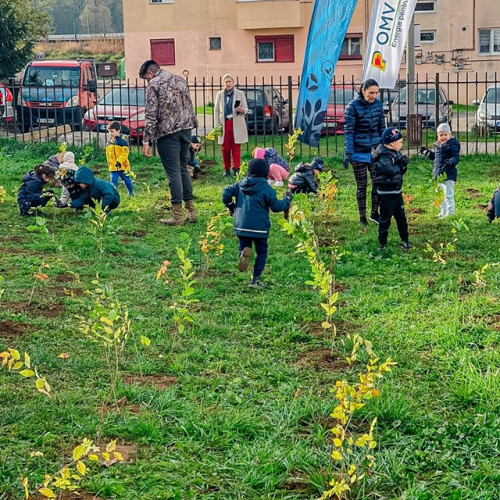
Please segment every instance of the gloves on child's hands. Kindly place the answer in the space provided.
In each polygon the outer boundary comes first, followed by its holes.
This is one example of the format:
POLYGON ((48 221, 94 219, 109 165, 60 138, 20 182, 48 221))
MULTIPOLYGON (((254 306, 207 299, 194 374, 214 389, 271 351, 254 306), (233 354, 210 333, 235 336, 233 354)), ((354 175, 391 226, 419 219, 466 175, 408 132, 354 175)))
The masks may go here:
POLYGON ((346 169, 347 170, 352 160, 352 154, 348 153, 347 152, 344 156, 343 165, 344 169, 346 169))
POLYGON ((43 192, 41 196, 45 197, 46 198, 51 198, 55 197, 55 194, 53 190, 47 190, 43 192))
POLYGON ((422 147, 421 147, 418 149, 418 153, 422 155, 426 158, 428 159, 430 156, 431 152, 428 148, 422 147))
POLYGON ((63 202, 59 199, 56 199, 54 205, 57 208, 67 208, 68 206, 68 204, 63 202))
POLYGON ((226 206, 229 211, 232 217, 233 215, 234 217, 234 213, 236 206, 236 204, 234 202, 227 205, 226 206))
POLYGON ((117 161, 115 164, 115 168, 116 166, 120 171, 121 167, 121 163, 117 161))
POLYGON ((293 193, 289 190, 287 190, 285 194, 285 197, 289 198, 290 201, 294 200, 293 199, 293 193))

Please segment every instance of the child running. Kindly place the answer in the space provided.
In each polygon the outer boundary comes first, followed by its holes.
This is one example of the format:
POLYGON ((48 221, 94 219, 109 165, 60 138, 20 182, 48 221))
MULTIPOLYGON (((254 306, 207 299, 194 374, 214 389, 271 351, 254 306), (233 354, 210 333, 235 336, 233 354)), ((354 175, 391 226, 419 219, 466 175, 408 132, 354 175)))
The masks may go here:
POLYGON ((401 248, 407 252, 411 247, 408 238, 408 226, 404 208, 404 203, 402 192, 403 176, 407 170, 407 166, 410 160, 400 152, 403 144, 403 137, 400 131, 394 128, 386 128, 382 135, 382 142, 372 154, 372 162, 375 166, 375 172, 376 176, 375 183, 379 200, 380 213, 379 224, 379 251, 386 251, 388 233, 392 217, 395 218, 401 241, 401 248))
POLYGON ((252 279, 248 286, 258 289, 265 289, 266 285, 260 279, 266 263, 268 251, 268 242, 270 223, 269 211, 282 212, 288 209, 293 198, 292 192, 287 191, 283 199, 278 200, 274 189, 268 184, 267 179, 269 172, 269 166, 264 159, 254 159, 249 162, 248 175, 238 182, 223 189, 222 201, 234 217, 234 228, 239 240, 239 258, 238 267, 241 272, 248 270, 253 244, 257 254, 254 266, 252 279))

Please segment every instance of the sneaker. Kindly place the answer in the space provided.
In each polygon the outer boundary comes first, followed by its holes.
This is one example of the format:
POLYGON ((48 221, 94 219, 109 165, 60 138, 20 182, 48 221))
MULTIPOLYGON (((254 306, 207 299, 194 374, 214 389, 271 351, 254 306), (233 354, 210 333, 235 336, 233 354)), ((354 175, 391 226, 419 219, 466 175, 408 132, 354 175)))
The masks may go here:
POLYGON ((230 170, 225 170, 223 176, 231 176, 231 174, 230 170))
POLYGON ((486 216, 487 218, 488 223, 491 224, 495 218, 494 214, 493 214, 489 212, 488 212, 486 216))
POLYGON ((379 215, 376 213, 372 213, 374 214, 371 214, 368 220, 372 221, 373 222, 378 225, 379 223, 379 215))
POLYGON ((448 214, 442 212, 440 213, 439 213, 437 217, 440 219, 442 219, 448 216, 448 214))
POLYGON ((235 177, 239 175, 240 169, 238 168, 233 168, 232 170, 235 177))
POLYGON ((380 252, 384 252, 385 251, 387 247, 386 248, 386 244, 380 244, 379 246, 379 250, 380 252))
POLYGON ((251 249, 250 247, 246 247, 240 252, 238 262, 238 268, 240 272, 243 272, 247 270, 249 266, 251 254, 251 249))
POLYGON ((410 250, 412 246, 409 242, 405 241, 403 241, 400 246, 403 251, 408 251, 410 250))
POLYGON ((367 227, 368 225, 368 221, 367 221, 366 217, 360 217, 360 225, 364 227, 367 227))
POLYGON ((250 287, 261 290, 263 290, 267 288, 267 285, 264 283, 259 279, 254 279, 250 281, 249 286, 250 287))

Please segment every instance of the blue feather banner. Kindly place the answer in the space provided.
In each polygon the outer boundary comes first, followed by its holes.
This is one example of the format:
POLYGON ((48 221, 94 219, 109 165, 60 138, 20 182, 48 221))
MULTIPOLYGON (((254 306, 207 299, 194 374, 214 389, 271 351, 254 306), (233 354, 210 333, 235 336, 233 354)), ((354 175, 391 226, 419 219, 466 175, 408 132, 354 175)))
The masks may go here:
POLYGON ((357 0, 315 0, 305 53, 295 119, 295 129, 300 127, 303 133, 300 137, 301 142, 308 144, 313 147, 318 147, 326 112, 331 82, 342 45, 346 33, 356 5, 357 0))

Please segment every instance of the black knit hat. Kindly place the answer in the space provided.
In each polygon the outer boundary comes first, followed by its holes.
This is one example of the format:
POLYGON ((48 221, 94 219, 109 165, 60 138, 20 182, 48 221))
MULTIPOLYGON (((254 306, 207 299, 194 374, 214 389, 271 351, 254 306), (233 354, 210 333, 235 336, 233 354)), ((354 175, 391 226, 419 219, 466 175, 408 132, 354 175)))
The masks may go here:
POLYGON ((198 144, 201 143, 201 140, 199 136, 197 135, 193 135, 191 136, 191 140, 190 142, 194 144, 198 144))
POLYGON ((403 137, 401 133, 398 129, 390 127, 385 129, 382 135, 382 142, 384 145, 389 144, 395 142, 399 140, 403 137))
POLYGON ((66 186, 70 184, 74 184, 75 182, 74 177, 75 179, 75 171, 73 170, 67 170, 65 174, 61 177, 60 181, 63 186, 66 186))
POLYGON ((311 167, 316 170, 321 171, 323 170, 323 167, 324 163, 322 159, 318 157, 314 157, 312 161, 311 162, 311 167))
POLYGON ((267 162, 263 159, 259 158, 255 158, 250 161, 248 165, 248 177, 260 177, 267 178, 269 171, 269 166, 267 162))

